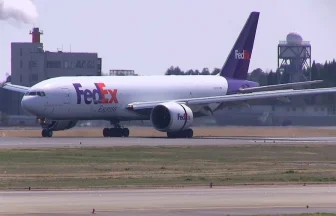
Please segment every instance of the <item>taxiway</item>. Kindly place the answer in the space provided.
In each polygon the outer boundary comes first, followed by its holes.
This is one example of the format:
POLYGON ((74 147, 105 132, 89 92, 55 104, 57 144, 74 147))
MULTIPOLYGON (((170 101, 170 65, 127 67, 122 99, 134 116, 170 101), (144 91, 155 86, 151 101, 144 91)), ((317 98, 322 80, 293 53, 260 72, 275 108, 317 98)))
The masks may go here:
POLYGON ((333 185, 326 185, 322 186, 252 186, 230 187, 196 188, 158 189, 126 189, 87 191, 20 191, 0 192, 0 214, 42 214, 49 215, 54 214, 89 215, 95 208, 95 212, 100 215, 127 215, 212 215, 235 214, 270 214, 293 213, 324 212, 336 212, 336 187, 333 185))
POLYGON ((184 145, 189 146, 212 145, 245 145, 268 144, 276 145, 291 144, 300 144, 304 145, 309 144, 328 144, 332 145, 336 144, 336 137, 283 137, 230 137, 197 137, 190 139, 169 139, 165 137, 139 137, 117 138, 101 138, 93 137, 95 138, 85 137, 60 137, 44 138, 2 137, 0 140, 0 148, 57 148, 80 147, 104 147, 127 146, 173 146, 184 145))

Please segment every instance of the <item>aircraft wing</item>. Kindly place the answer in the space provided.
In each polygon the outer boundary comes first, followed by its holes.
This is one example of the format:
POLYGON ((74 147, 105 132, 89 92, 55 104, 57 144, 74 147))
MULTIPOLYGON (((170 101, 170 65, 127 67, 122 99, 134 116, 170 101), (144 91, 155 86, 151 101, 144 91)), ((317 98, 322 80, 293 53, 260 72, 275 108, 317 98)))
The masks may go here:
POLYGON ((216 103, 234 102, 243 101, 256 100, 272 98, 290 97, 295 96, 301 96, 319 94, 336 93, 336 86, 331 88, 306 89, 298 90, 289 89, 287 90, 281 90, 271 91, 257 92, 240 94, 236 94, 220 96, 209 97, 195 98, 191 98, 175 100, 165 101, 141 102, 136 102, 129 104, 127 108, 131 110, 139 110, 148 109, 152 108, 157 105, 166 102, 171 102, 182 103, 188 105, 198 105, 216 103))
POLYGON ((28 91, 29 91, 30 88, 28 87, 17 85, 16 85, 9 83, 4 83, 2 87, 2 88, 13 91, 17 92, 26 93, 28 91))
POLYGON ((263 91, 268 91, 279 90, 289 88, 294 88, 296 87, 308 85, 321 83, 324 81, 322 80, 313 80, 315 81, 311 81, 299 82, 291 83, 272 85, 256 87, 246 88, 239 89, 239 92, 242 93, 249 93, 263 91))

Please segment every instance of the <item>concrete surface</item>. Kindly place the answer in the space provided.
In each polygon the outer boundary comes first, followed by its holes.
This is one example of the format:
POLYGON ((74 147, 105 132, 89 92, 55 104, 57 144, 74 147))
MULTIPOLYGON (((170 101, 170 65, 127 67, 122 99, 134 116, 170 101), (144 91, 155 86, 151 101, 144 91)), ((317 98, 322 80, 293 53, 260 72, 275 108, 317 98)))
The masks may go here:
POLYGON ((211 215, 244 214, 268 214, 291 213, 324 212, 332 212, 336 213, 336 188, 334 185, 314 186, 245 186, 237 187, 189 188, 165 189, 132 189, 85 191, 12 191, 0 192, 0 214, 32 214, 43 214, 48 215, 55 214, 59 215, 63 214, 72 215, 89 215, 94 208, 98 215, 211 215))
MULTIPOLYGON (((225 215, 274 214, 328 212, 336 213, 336 185, 326 185, 312 186, 252 186, 201 188, 153 189, 133 189, 81 191, 0 191, 0 215, 12 214, 19 215, 91 215, 92 209, 96 210, 96 215, 144 215, 148 216, 155 215, 179 215, 225 215)), ((77 147, 94 146, 98 147, 143 145, 144 146, 169 145, 215 145, 256 144, 265 143, 282 145, 295 143, 304 145, 308 143, 321 144, 336 144, 336 136, 306 137, 272 137, 244 136, 237 137, 232 136, 228 137, 216 137, 206 138, 198 137, 191 139, 172 139, 153 137, 105 138, 65 137, 42 138, 38 137, 0 137, 0 148, 77 147)))
POLYGON ((0 148, 32 148, 49 147, 53 148, 70 147, 102 147, 125 146, 161 146, 166 145, 166 146, 189 145, 195 146, 206 145, 242 145, 247 144, 252 145, 264 143, 265 144, 281 145, 288 144, 300 144, 304 145, 309 144, 328 144, 332 145, 336 144, 336 137, 297 137, 293 138, 289 137, 288 138, 280 137, 276 138, 262 137, 219 137, 203 138, 181 139, 156 138, 140 137, 116 138, 84 138, 86 137, 79 138, 73 137, 65 138, 61 137, 43 138, 37 138, 10 137, 6 138, 0 138, 0 148))
MULTIPOLYGON (((317 128, 311 127, 193 127, 195 137, 203 136, 209 137, 228 136, 257 136, 280 137, 308 137, 329 136, 336 137, 336 131, 334 127, 315 127, 317 128)), ((58 131, 54 132, 54 137, 103 137, 102 132, 103 128, 80 128, 76 127, 71 129, 63 131, 58 131)), ((41 129, 37 129, 15 128, 10 129, 0 128, 0 137, 41 137, 41 129)), ((161 132, 157 131, 151 127, 129 127, 131 137, 167 137, 166 133, 161 132)))

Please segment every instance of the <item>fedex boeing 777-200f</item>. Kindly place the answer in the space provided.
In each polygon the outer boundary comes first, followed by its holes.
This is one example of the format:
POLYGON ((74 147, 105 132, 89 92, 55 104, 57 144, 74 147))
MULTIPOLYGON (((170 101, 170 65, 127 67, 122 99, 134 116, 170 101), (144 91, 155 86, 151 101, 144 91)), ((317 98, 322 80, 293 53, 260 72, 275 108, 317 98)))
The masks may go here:
POLYGON ((304 89, 294 91, 294 87, 319 82, 315 81, 267 86, 261 86, 257 83, 246 80, 259 18, 259 12, 252 12, 249 17, 219 74, 215 75, 177 76, 120 76, 58 77, 45 80, 29 88, 8 83, 4 84, 3 88, 24 93, 21 103, 23 109, 38 118, 43 129, 42 137, 51 137, 54 131, 65 130, 74 127, 78 120, 109 120, 114 127, 103 129, 103 137, 129 137, 129 129, 120 126, 120 121, 143 120, 149 120, 155 129, 162 132, 167 132, 167 137, 181 138, 194 136, 191 127, 194 118, 202 116, 212 115, 214 111, 220 109, 230 102, 241 103, 252 100, 316 94, 335 93, 336 88, 304 89))

